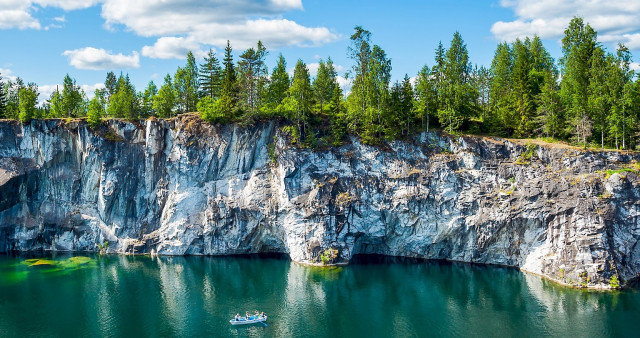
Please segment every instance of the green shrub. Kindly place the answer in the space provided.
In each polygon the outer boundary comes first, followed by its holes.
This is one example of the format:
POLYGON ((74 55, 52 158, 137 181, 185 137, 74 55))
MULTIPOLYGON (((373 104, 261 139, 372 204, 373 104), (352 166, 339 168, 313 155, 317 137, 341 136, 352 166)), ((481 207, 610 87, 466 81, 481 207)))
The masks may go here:
POLYGON ((320 259, 323 264, 330 264, 334 262, 337 259, 338 255, 338 249, 328 248, 320 255, 320 259))
POLYGON ((616 289, 620 288, 620 283, 618 279, 617 275, 612 275, 610 279, 610 287, 616 289))

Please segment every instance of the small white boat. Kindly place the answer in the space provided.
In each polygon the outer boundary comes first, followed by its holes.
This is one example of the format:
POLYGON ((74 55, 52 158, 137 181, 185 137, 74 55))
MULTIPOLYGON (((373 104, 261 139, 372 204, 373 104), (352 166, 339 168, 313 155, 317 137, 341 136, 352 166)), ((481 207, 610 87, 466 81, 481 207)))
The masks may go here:
POLYGON ((267 318, 266 314, 265 316, 257 316, 241 317, 237 320, 235 319, 231 319, 230 322, 231 325, 243 325, 248 324, 261 323, 266 322, 267 318))

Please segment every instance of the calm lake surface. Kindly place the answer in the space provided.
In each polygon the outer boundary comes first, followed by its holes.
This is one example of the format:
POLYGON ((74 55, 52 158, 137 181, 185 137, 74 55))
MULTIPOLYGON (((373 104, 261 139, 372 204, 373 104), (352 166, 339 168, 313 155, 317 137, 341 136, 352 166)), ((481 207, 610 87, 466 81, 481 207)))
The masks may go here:
POLYGON ((534 336, 581 337, 638 336, 640 329, 640 292, 634 289, 617 292, 590 292, 562 287, 536 276, 505 268, 435 262, 411 262, 367 257, 347 267, 321 269, 297 265, 284 258, 246 257, 192 257, 58 256, 0 256, 0 337, 92 336, 269 337, 403 337, 534 336), (238 312, 257 310, 268 313, 268 326, 232 327, 228 321, 238 312))

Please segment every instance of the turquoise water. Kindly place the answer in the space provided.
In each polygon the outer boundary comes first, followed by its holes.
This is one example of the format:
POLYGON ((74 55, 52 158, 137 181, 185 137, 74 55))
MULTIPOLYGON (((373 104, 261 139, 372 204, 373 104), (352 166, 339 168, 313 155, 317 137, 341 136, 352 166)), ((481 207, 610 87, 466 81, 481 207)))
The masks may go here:
POLYGON ((0 256, 0 337, 88 336, 273 337, 408 337, 531 336, 583 337, 638 336, 640 329, 640 293, 634 289, 617 292, 591 292, 561 287, 534 275, 524 274, 514 269, 434 262, 408 262, 368 258, 347 267, 323 269, 301 266, 281 258, 237 257, 170 257, 92 256, 84 257, 56 256, 46 258, 0 256), (263 310, 269 315, 268 326, 231 327, 228 322, 236 312, 263 310))

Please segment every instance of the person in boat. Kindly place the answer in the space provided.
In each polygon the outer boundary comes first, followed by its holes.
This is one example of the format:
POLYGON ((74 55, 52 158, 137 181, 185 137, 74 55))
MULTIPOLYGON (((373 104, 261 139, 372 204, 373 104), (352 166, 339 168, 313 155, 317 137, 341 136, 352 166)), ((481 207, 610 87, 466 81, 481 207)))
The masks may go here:
POLYGON ((254 310, 254 316, 257 317, 259 316, 259 312, 256 310, 254 310))
POLYGON ((260 315, 260 317, 264 318, 265 317, 265 313, 263 312, 261 312, 260 315))
POLYGON ((234 321, 239 321, 241 317, 240 316, 238 312, 237 314, 236 314, 234 319, 236 320, 234 321))
POLYGON ((246 320, 250 320, 249 312, 247 311, 246 310, 245 315, 246 320))

